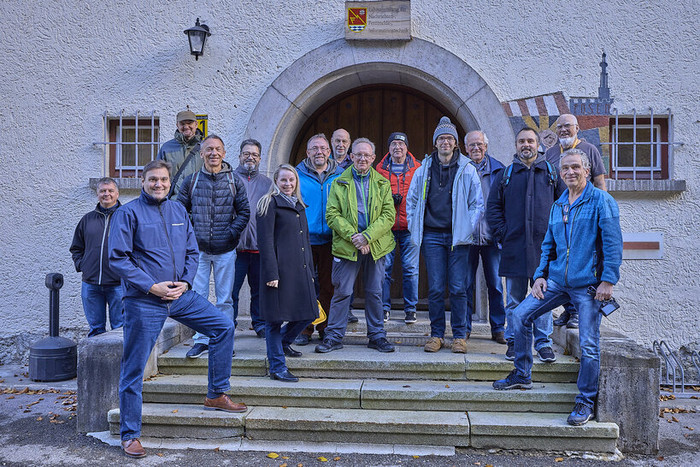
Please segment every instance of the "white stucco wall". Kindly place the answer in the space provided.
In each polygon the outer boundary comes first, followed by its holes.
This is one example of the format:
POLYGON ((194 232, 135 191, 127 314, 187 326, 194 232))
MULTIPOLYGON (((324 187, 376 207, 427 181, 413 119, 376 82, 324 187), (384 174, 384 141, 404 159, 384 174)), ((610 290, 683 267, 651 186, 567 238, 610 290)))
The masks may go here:
MULTIPOLYGON (((162 122, 162 142, 172 137, 175 113, 189 103, 195 111, 209 114, 209 131, 222 135, 233 153, 260 98, 278 76, 304 54, 343 37, 344 9, 342 0, 312 3, 300 0, 125 2, 114 8, 113 3, 5 0, 0 5, 0 27, 4 52, 0 57, 0 93, 2 100, 0 130, 0 361, 22 357, 28 344, 47 331, 48 290, 43 285, 46 272, 63 272, 67 282, 61 292, 61 326, 78 333, 86 331, 79 295, 80 278, 73 268, 68 249, 75 224, 95 203, 87 179, 104 175, 102 148, 91 144, 102 139, 102 112, 157 110, 162 122), (197 62, 189 54, 183 29, 193 25, 197 15, 213 29, 204 54, 197 62)), ((698 50, 700 46, 694 20, 700 13, 698 1, 525 2, 505 0, 501 3, 428 0, 412 3, 413 35, 459 56, 481 76, 501 101, 563 90, 566 95, 597 95, 600 52, 608 52, 610 88, 620 111, 673 108, 675 137, 686 144, 675 151, 675 174, 687 181, 688 191, 676 196, 618 195, 625 232, 664 232, 664 259, 651 261, 625 261, 617 292, 624 309, 612 316, 611 323, 647 346, 656 338, 666 338, 673 347, 697 342, 700 323, 694 304, 700 296, 697 274, 700 252, 697 239, 700 161, 698 50)), ((378 43, 362 45, 370 49, 387 47, 378 43)))

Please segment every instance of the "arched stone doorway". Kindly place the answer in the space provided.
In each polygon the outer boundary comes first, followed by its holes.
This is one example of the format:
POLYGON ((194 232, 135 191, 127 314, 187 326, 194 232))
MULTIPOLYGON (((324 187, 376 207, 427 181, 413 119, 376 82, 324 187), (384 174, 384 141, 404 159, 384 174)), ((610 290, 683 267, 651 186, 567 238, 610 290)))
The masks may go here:
MULTIPOLYGON (((514 135, 506 115, 496 95, 480 75, 463 60, 440 46, 414 37, 410 42, 362 43, 338 39, 308 52, 285 69, 266 90, 252 113, 245 131, 245 137, 257 138, 263 145, 262 172, 272 173, 279 164, 296 159, 297 155, 292 156, 297 141, 301 140, 308 129, 304 126, 324 105, 341 95, 366 86, 379 85, 395 85, 414 90, 435 101, 446 115, 454 116, 453 121, 461 130, 459 137, 463 138, 465 130, 482 129, 489 135, 491 155, 505 162, 512 155, 514 135)), ((477 287, 477 318, 483 319, 485 290, 477 287)), ((426 123, 432 132, 437 122, 426 123)))

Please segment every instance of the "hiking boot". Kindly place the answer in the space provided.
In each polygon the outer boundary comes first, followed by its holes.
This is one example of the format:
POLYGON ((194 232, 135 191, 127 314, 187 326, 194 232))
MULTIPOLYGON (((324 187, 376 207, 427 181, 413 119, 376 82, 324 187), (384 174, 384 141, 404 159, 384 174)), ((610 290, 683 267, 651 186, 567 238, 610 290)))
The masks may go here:
POLYGON ((329 339, 324 339, 322 343, 317 345, 315 348, 315 352, 320 353, 327 353, 332 351, 342 349, 344 345, 340 342, 329 339))
POLYGON ((569 320, 570 314, 569 316, 569 311, 565 310, 559 315, 559 317, 553 321, 553 325, 556 326, 565 326, 569 320))
POLYGON ((586 424, 593 416, 593 409, 580 402, 577 402, 573 410, 567 419, 567 423, 574 426, 580 426, 586 424))
POLYGON ((453 339, 452 347, 452 352, 455 353, 465 353, 467 352, 467 348, 466 339, 456 338, 457 339, 453 339))
POLYGON ((208 352, 208 344, 197 343, 193 345, 193 346, 186 354, 187 359, 188 358, 196 358, 203 354, 203 353, 208 352))
POLYGON ((308 345, 310 341, 310 336, 305 334, 301 334, 295 338, 294 343, 295 345, 302 346, 308 345))
POLYGON ((417 318, 416 313, 415 311, 410 311, 405 313, 405 324, 411 324, 417 322, 417 318))
POLYGON ((497 390, 524 389, 532 389, 532 383, 531 378, 527 378, 520 375, 516 369, 515 369, 504 379, 493 382, 493 388, 497 390))
POLYGON ((387 353, 396 351, 394 347, 386 338, 383 337, 375 340, 371 340, 368 344, 368 348, 375 349, 381 352, 387 353))
POLYGON ((571 315, 567 323, 566 322, 566 327, 569 329, 578 329, 579 327, 579 317, 578 313, 571 315))
POLYGON ((505 354, 505 359, 509 361, 514 361, 515 357, 514 344, 512 341, 508 341, 507 344, 507 350, 505 354))
POLYGON ((426 344, 425 343, 424 351, 429 352, 435 352, 439 351, 442 347, 444 342, 443 338, 434 337, 430 337, 426 344))
POLYGON ((388 310, 384 310, 383 314, 383 318, 384 322, 388 322, 390 318, 390 311, 388 310))
POLYGON ((545 362, 550 363, 556 361, 556 357, 551 347, 543 347, 543 348, 537 351, 539 358, 542 362, 545 362))
POLYGON ((492 338, 491 339, 496 342, 503 345, 507 344, 507 342, 504 337, 504 332, 497 332, 492 334, 492 338))

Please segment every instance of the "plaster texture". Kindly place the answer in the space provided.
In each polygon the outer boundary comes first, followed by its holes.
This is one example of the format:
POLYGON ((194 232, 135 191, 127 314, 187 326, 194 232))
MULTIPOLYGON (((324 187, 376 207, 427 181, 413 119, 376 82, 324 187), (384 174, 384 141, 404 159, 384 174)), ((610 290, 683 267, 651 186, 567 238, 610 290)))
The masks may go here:
POLYGON ((175 114, 187 105, 209 117, 209 131, 223 135, 233 165, 237 146, 244 136, 263 134, 263 170, 269 170, 286 157, 305 117, 333 95, 360 85, 390 80, 420 89, 448 106, 469 129, 479 126, 488 130, 494 155, 507 161, 513 151, 512 132, 498 102, 561 91, 568 96, 593 96, 597 93, 600 52, 607 51, 612 95, 620 112, 672 109, 675 140, 685 143, 675 149, 671 167, 673 178, 686 180, 686 191, 670 193, 618 193, 624 232, 663 232, 665 256, 660 260, 626 260, 615 293, 623 309, 610 317, 609 324, 649 349, 654 339, 664 339, 673 347, 697 348, 700 317, 694 306, 700 294, 699 268, 700 246, 696 240, 699 217, 700 134, 696 116, 700 114, 698 59, 700 44, 694 19, 700 15, 700 4, 695 0, 668 2, 617 0, 568 4, 550 1, 522 3, 515 0, 462 2, 457 0, 412 2, 412 42, 348 44, 343 39, 344 1, 323 2, 250 0, 148 2, 127 0, 119 4, 64 0, 27 2, 8 0, 0 3, 0 24, 8 51, 0 56, 0 94, 3 98, 0 138, 0 272, 0 363, 25 360, 29 345, 46 334, 47 293, 42 284, 46 272, 59 271, 67 278, 61 296, 61 334, 77 340, 88 332, 80 301, 80 276, 74 272, 68 249, 76 223, 96 202, 88 180, 106 174, 103 146, 103 115, 155 111, 161 122, 161 143, 173 137, 175 114), (212 28, 204 55, 197 62, 190 56, 183 30, 192 26, 198 16, 212 28))

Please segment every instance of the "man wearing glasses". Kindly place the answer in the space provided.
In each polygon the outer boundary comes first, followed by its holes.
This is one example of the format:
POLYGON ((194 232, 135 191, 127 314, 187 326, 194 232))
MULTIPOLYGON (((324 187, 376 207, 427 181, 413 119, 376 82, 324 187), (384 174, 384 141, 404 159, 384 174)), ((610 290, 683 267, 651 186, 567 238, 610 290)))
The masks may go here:
POLYGON ((597 396, 600 361, 600 343, 601 303, 611 299, 614 284, 618 283, 623 247, 617 202, 608 194, 587 181, 591 165, 586 153, 578 149, 570 149, 561 156, 560 173, 568 188, 554 204, 550 215, 539 266, 534 274, 534 282, 531 294, 516 308, 512 322, 515 327, 515 369, 505 378, 493 383, 494 389, 530 389, 532 385, 531 375, 532 363, 530 326, 532 322, 567 301, 572 301, 580 315, 579 337, 581 359, 577 385, 580 392, 567 422, 576 426, 585 424, 593 417, 595 400, 597 396))
MULTIPOLYGON (((331 274, 333 259, 331 251, 332 232, 326 221, 326 212, 331 184, 343 171, 337 164, 334 158, 330 158, 331 152, 329 141, 324 134, 320 133, 313 136, 308 140, 306 152, 307 158, 296 166, 299 176, 299 183, 304 201, 307 205, 306 212, 314 264, 316 268, 318 299, 324 310, 328 313, 333 292, 333 286, 331 282, 331 274)), ((308 345, 314 330, 314 325, 310 324, 295 340, 295 345, 308 345)), ((327 320, 316 325, 320 340, 324 339, 327 320)))
POLYGON ((467 295, 466 291, 468 255, 470 247, 474 242, 474 233, 484 208, 480 181, 476 169, 459 150, 457 130, 448 117, 442 117, 433 135, 433 143, 436 149, 416 171, 410 186, 406 204, 409 229, 413 243, 421 247, 427 270, 429 292, 429 315, 431 323, 431 336, 423 349, 427 352, 437 352, 443 347, 446 327, 444 291, 448 284, 451 310, 451 325, 453 338, 452 353, 466 353, 466 341, 470 334, 470 323, 467 319, 467 295))
POLYGON ((354 286, 358 273, 362 273, 366 304, 365 313, 369 342, 368 347, 383 352, 394 352, 394 347, 386 338, 382 309, 382 285, 384 277, 385 256, 394 249, 395 243, 391 230, 395 220, 395 211, 390 182, 371 167, 375 157, 375 145, 365 137, 353 141, 351 157, 354 164, 334 181, 329 196, 326 217, 328 224, 333 231, 332 252, 333 256, 332 277, 334 292, 329 314, 325 338, 314 350, 319 353, 325 353, 343 348, 342 340, 347 329, 347 315, 354 286))

